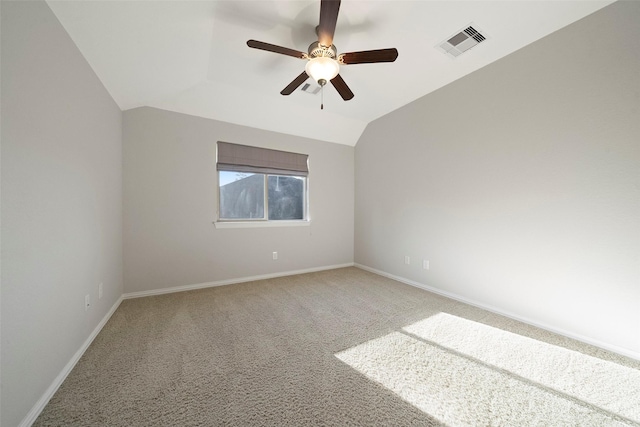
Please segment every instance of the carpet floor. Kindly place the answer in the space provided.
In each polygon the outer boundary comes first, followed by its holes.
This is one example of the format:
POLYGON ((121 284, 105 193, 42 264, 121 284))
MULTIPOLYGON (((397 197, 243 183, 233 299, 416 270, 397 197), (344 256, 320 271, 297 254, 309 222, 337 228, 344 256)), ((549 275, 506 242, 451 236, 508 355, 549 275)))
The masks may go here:
POLYGON ((346 268, 320 272, 123 301, 35 422, 36 426, 479 426, 640 426, 640 363, 552 333, 355 268, 346 268))

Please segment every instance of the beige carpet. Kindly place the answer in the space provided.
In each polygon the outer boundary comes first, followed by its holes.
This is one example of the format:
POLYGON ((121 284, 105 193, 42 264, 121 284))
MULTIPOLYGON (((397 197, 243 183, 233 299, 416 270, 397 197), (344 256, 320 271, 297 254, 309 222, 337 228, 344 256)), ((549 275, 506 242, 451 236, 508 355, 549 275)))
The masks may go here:
POLYGON ((640 426, 640 363, 354 268, 308 274, 124 301, 36 421, 35 426, 382 426, 390 425, 511 426, 640 426))

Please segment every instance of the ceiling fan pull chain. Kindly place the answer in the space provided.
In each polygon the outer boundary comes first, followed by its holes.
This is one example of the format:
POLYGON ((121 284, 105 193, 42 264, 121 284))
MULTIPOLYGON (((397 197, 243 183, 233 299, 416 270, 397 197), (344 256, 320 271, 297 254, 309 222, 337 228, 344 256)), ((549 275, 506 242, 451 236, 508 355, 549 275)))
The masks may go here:
POLYGON ((322 85, 321 88, 321 109, 322 111, 324 107, 323 102, 324 85, 322 85))

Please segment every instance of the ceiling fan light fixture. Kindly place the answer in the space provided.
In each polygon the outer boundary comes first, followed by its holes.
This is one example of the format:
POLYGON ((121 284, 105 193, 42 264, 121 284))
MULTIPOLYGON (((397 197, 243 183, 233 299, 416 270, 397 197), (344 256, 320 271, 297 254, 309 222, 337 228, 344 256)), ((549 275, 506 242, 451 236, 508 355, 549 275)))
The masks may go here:
POLYGON ((327 57, 316 57, 309 60, 305 67, 306 73, 314 79, 319 85, 323 86, 338 75, 339 71, 339 63, 334 59, 327 57))

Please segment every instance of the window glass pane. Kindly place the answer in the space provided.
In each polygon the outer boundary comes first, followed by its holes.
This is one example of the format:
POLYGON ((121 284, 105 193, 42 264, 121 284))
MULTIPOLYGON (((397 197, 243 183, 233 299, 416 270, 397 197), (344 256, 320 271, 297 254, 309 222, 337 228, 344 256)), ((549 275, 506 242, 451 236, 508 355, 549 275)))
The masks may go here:
POLYGON ((220 214, 220 219, 264 219, 264 183, 265 175, 248 173, 220 171, 219 176, 220 214))
POLYGON ((305 187, 305 177, 290 176, 268 175, 268 204, 269 220, 300 220, 304 219, 305 187))

